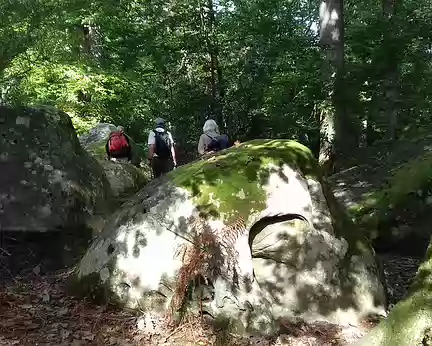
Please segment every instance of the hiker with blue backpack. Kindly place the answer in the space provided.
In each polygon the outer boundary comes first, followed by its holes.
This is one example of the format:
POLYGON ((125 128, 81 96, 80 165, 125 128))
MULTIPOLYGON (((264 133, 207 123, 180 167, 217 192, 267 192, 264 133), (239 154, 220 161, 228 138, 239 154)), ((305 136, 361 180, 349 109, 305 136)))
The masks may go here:
POLYGON ((201 155, 213 153, 227 148, 229 147, 229 140, 227 135, 220 135, 219 130, 217 123, 212 119, 208 119, 205 123, 203 127, 203 134, 200 136, 198 144, 198 153, 201 155))
POLYGON ((149 132, 148 141, 148 155, 149 163, 152 169, 153 177, 156 178, 174 169, 177 164, 173 138, 171 134, 166 128, 165 120, 161 118, 157 118, 155 121, 155 128, 149 132))

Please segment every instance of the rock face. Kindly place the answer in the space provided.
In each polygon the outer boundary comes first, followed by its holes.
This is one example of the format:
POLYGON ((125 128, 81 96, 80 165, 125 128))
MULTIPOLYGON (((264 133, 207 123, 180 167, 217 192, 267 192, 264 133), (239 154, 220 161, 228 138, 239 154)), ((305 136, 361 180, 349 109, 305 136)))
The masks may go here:
MULTIPOLYGON (((108 139, 109 135, 112 131, 116 131, 117 127, 115 125, 106 123, 100 123, 93 128, 87 133, 80 136, 79 140, 82 146, 90 153, 99 159, 102 160, 106 158, 106 153, 105 146, 108 139)), ((134 141, 129 137, 131 145, 132 151, 132 164, 139 166, 141 159, 138 148, 134 141)))
POLYGON ((26 108, 14 109, 6 107, 0 107, 0 213, 0 231, 37 231, 41 232, 80 228, 94 226, 98 216, 107 211, 107 203, 112 195, 110 187, 101 166, 81 148, 68 114, 47 107, 36 109, 26 108))
POLYGON ((145 173, 142 169, 136 167, 126 162, 113 162, 106 160, 99 160, 100 163, 104 169, 108 180, 115 197, 121 197, 125 196, 130 195, 136 192, 146 184, 150 179, 150 175, 145 173))
POLYGON ((89 249, 76 270, 75 288, 103 293, 103 298, 121 305, 156 312, 184 313, 185 309, 199 306, 200 300, 204 310, 218 320, 229 320, 239 330, 267 332, 274 330, 277 318, 297 316, 310 320, 325 320, 333 322, 355 323, 367 314, 384 313, 385 295, 372 251, 347 220, 319 176, 314 158, 307 148, 293 141, 275 140, 255 140, 223 151, 214 156, 183 166, 161 178, 151 182, 111 217, 102 233, 89 249))
POLYGON ((119 159, 116 163, 106 160, 106 151, 105 146, 110 133, 118 129, 115 125, 104 123, 100 123, 86 134, 79 137, 80 144, 92 155, 98 159, 104 170, 115 196, 118 197, 130 195, 136 192, 148 182, 151 178, 150 171, 135 167, 139 165, 141 160, 137 146, 131 138, 129 138, 132 150, 132 165, 119 159))

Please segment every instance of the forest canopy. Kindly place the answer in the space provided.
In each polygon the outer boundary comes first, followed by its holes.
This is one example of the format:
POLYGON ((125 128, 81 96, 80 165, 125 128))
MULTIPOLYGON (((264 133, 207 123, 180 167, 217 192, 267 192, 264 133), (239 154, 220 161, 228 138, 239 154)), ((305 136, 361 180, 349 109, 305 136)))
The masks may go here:
POLYGON ((144 142, 155 117, 161 116, 169 120, 177 141, 186 149, 194 148, 204 121, 212 116, 232 138, 243 140, 254 138, 286 138, 299 139, 317 152, 322 121, 331 112, 339 113, 336 130, 350 140, 350 146, 355 147, 398 135, 429 122, 432 75, 431 43, 432 23, 432 4, 426 0, 373 3, 362 1, 343 4, 339 1, 326 2, 339 16, 340 42, 335 44, 336 60, 322 46, 333 44, 323 40, 323 20, 319 2, 279 0, 207 0, 149 1, 15 0, 0 3, 0 104, 51 105, 67 112, 72 118, 79 134, 100 121, 123 125, 136 141, 144 142), (337 82, 331 81, 335 74, 326 68, 329 60, 337 69, 337 82))

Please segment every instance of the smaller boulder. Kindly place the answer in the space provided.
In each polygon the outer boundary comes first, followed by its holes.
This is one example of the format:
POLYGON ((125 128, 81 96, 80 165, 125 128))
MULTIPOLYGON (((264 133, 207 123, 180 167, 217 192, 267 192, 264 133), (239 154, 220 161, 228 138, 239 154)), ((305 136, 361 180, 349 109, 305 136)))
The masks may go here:
POLYGON ((141 188, 151 179, 150 171, 139 168, 141 160, 140 149, 136 143, 128 136, 132 151, 132 164, 120 159, 113 162, 107 160, 105 147, 110 133, 117 130, 117 126, 106 123, 99 123, 96 127, 92 128, 89 132, 79 137, 81 145, 92 155, 97 159, 103 168, 113 191, 115 197, 124 197, 135 193, 141 188))
POLYGON ((113 191, 115 197, 121 197, 130 195, 136 192, 146 184, 147 184, 150 179, 150 175, 145 172, 141 169, 134 166, 126 162, 114 162, 106 160, 100 160, 100 163, 105 170, 105 174, 110 184, 113 191))

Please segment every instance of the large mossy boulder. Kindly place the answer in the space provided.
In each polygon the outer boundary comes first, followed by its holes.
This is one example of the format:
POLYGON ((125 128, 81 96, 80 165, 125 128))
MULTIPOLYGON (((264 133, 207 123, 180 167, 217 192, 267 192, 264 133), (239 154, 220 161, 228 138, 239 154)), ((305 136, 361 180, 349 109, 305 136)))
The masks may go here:
POLYGON ((67 114, 49 107, 44 107, 37 109, 0 107, 0 231, 16 231, 41 232, 71 230, 77 230, 98 225, 102 215, 108 211, 108 203, 113 194, 101 166, 81 146, 75 133, 71 120, 67 114))
MULTIPOLYGON (((106 151, 105 147, 110 133, 117 130, 117 126, 107 123, 100 123, 93 128, 79 137, 79 140, 81 144, 89 153, 93 155, 99 160, 106 160, 106 151)), ((132 165, 139 166, 141 159, 140 149, 133 140, 132 138, 128 137, 131 145, 132 153, 132 165)))
POLYGON ((368 314, 384 314, 385 295, 372 249, 358 234, 320 177, 315 159, 307 148, 294 141, 282 140, 254 140, 223 151, 214 156, 190 163, 148 184, 109 219, 102 233, 94 242, 78 266, 74 278, 74 288, 120 305, 155 312, 172 312, 175 317, 202 304, 202 309, 217 320, 228 322, 237 330, 268 332, 274 330, 277 320, 282 317, 299 317, 309 320, 323 320, 342 323, 355 323, 368 314))

